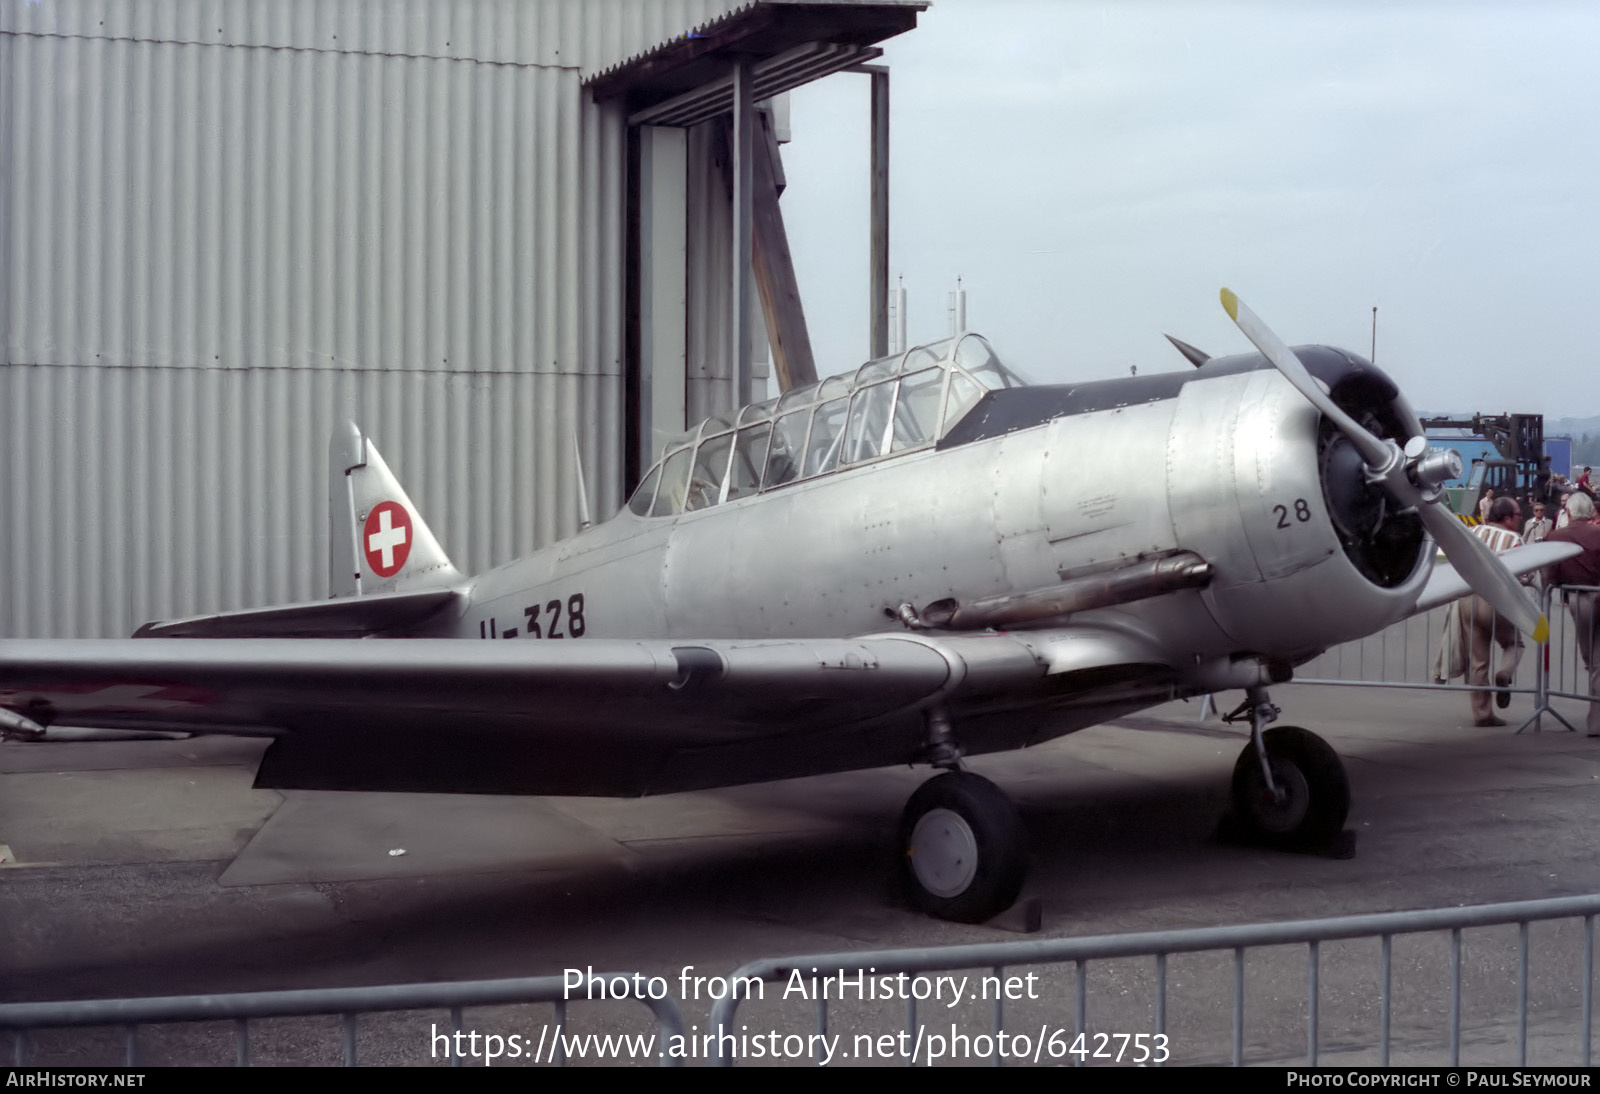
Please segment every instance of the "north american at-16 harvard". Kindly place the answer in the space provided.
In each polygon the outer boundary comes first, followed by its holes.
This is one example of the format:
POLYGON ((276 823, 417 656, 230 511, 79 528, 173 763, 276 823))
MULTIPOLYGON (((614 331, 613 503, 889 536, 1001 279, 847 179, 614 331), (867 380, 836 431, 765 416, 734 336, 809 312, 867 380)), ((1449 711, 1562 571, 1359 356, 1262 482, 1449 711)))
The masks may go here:
POLYGON ((1459 456, 1427 449, 1417 417, 1390 378, 1358 355, 1317 345, 1290 350, 1226 289, 1222 302, 1257 352, 1214 358, 1179 343, 1194 369, 1108 381, 1029 387, 974 333, 914 349, 706 422, 670 442, 621 512, 569 539, 472 578, 459 573, 371 441, 350 423, 331 444, 331 599, 145 624, 131 640, 0 640, 0 725, 10 737, 50 740, 53 726, 270 736, 256 783, 269 788, 636 796, 907 763, 936 770, 910 798, 899 826, 900 872, 914 903, 936 917, 978 922, 1010 906, 1023 885, 1029 846, 1015 806, 995 784, 963 768, 963 756, 1026 747, 1176 698, 1239 690, 1250 735, 1233 772, 1232 805, 1241 827, 1260 842, 1289 849, 1325 845, 1343 830, 1351 794, 1336 752, 1307 729, 1279 725, 1267 688, 1322 651, 1476 590, 1539 642, 1547 626, 1514 577, 1573 553, 1570 545, 1532 545, 1497 559, 1440 503, 1441 484, 1460 473, 1459 456))

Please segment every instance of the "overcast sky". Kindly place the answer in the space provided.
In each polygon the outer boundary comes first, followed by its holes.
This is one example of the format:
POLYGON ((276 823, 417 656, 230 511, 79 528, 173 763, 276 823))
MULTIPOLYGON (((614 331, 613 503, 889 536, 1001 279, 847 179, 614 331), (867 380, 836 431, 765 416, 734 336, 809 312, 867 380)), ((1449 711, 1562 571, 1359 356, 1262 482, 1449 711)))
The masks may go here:
MULTIPOLYGON (((946 296, 960 274, 968 290, 968 323, 1037 382, 1187 368, 1160 336, 1165 330, 1217 356, 1249 348, 1216 302, 1219 286, 1230 286, 1290 344, 1325 342, 1368 353, 1374 304, 1378 307, 1377 359, 1420 408, 1581 415, 1600 413, 1600 269, 1600 4, 1194 4, 936 0, 913 32, 885 44, 892 72, 891 275, 904 275, 913 344, 946 334, 946 296)), ((868 347, 868 77, 842 73, 794 93, 784 206, 820 372, 834 372, 865 358, 868 347)))

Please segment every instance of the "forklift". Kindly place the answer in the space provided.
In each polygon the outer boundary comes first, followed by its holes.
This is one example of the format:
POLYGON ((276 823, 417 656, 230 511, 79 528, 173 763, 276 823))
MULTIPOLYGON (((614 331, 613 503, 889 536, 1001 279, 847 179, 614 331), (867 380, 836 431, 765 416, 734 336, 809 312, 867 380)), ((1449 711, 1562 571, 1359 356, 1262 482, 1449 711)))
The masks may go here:
MULTIPOLYGON (((1432 417, 1420 419, 1426 437, 1438 430, 1461 430, 1488 441, 1498 453, 1497 457, 1474 459, 1466 485, 1447 489, 1447 500, 1452 510, 1469 524, 1478 524, 1478 502, 1485 489, 1493 489, 1497 497, 1510 495, 1517 498, 1524 514, 1532 513, 1533 497, 1544 451, 1543 416, 1539 414, 1504 414, 1500 415, 1474 415, 1469 418, 1432 417)), ((1464 440, 1468 438, 1452 437, 1448 440, 1464 440)))

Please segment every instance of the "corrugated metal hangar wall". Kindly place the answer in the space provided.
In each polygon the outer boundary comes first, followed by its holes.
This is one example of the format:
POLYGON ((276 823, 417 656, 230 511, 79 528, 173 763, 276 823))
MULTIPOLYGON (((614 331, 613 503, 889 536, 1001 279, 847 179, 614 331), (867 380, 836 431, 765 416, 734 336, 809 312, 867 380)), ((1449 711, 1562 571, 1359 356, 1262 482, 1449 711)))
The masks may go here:
POLYGON ((475 572, 575 530, 578 515, 572 434, 576 426, 597 516, 620 504, 623 115, 583 94, 582 79, 737 6, 727 0, 0 0, 0 603, 0 635, 119 636, 148 619, 326 595, 326 440, 338 417, 355 417, 383 451, 461 570, 475 572))

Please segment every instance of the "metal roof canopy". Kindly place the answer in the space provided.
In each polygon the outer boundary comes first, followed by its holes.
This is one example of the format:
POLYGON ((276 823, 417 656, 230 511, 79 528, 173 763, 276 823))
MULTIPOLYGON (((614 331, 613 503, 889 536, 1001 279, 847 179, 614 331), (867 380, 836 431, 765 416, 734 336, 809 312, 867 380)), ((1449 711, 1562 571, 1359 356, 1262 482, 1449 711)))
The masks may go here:
POLYGON ((925 0, 832 0, 760 0, 596 75, 586 82, 596 103, 625 98, 630 124, 688 126, 731 111, 734 101, 732 67, 741 62, 750 67, 753 98, 765 99, 881 55, 874 44, 914 28, 919 14, 929 5, 925 0))

